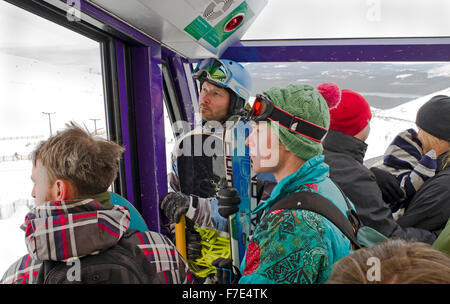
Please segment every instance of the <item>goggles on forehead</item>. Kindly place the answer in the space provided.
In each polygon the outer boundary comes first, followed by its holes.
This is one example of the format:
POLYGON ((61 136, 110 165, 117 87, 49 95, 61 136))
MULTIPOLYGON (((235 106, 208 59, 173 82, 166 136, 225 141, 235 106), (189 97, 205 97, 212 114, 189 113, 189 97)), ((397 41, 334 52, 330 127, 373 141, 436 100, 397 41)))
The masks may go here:
POLYGON ((302 135, 316 142, 321 143, 327 133, 327 129, 307 121, 299 117, 297 117, 275 106, 268 96, 263 94, 257 94, 251 109, 246 116, 246 120, 258 122, 259 121, 269 120, 277 123, 281 126, 289 130, 290 132, 302 135))
POLYGON ((223 85, 226 85, 229 79, 230 79, 231 73, 227 67, 220 61, 216 59, 212 58, 210 59, 204 60, 198 64, 193 73, 193 76, 196 80, 203 77, 223 85))

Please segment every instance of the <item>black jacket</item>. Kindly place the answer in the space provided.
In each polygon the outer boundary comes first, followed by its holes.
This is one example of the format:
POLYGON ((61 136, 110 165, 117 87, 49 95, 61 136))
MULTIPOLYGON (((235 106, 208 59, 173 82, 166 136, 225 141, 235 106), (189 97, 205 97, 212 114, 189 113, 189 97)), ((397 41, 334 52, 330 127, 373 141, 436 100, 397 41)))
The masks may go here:
POLYGON ((442 170, 442 162, 443 158, 442 156, 438 158, 438 167, 436 175, 425 182, 414 196, 408 206, 403 216, 398 219, 397 223, 403 227, 414 227, 432 231, 437 237, 444 228, 450 216, 450 166, 442 170))
MULTIPOLYGON (((325 162, 330 166, 330 178, 339 185, 355 206, 357 212, 363 224, 374 228, 388 237, 396 236, 404 239, 422 241, 430 244, 437 238, 433 227, 412 225, 406 226, 402 226, 394 220, 390 209, 383 200, 381 191, 378 186, 374 175, 369 169, 364 166, 363 161, 367 148, 367 144, 356 138, 334 130, 330 130, 323 143, 324 148, 325 162)), ((426 210, 422 217, 428 217, 426 210)))

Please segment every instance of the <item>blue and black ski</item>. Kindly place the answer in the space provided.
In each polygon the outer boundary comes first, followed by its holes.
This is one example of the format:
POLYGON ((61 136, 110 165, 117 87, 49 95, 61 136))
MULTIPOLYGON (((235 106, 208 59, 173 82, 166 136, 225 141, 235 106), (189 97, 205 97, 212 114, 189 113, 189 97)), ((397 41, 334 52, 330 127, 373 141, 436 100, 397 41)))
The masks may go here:
POLYGON ((224 129, 223 140, 224 155, 227 186, 236 188, 241 199, 238 213, 229 217, 229 229, 231 244, 231 253, 233 261, 233 265, 239 268, 240 263, 244 257, 248 241, 250 236, 254 230, 254 222, 252 223, 253 217, 251 211, 255 208, 257 203, 256 192, 256 174, 252 169, 249 154, 249 149, 245 144, 246 139, 252 130, 249 125, 238 117, 234 115, 227 123, 224 129))

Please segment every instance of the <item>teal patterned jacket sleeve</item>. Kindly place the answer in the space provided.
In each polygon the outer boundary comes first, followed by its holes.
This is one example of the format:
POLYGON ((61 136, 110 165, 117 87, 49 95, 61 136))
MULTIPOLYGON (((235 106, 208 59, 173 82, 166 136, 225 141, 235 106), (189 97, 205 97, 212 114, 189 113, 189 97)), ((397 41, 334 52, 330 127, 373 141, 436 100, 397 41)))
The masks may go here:
POLYGON ((323 217, 313 212, 302 210, 276 210, 264 216, 254 233, 252 241, 248 245, 245 259, 240 267, 242 275, 239 284, 289 284, 293 283, 302 284, 322 283, 327 280, 328 274, 331 269, 328 244, 325 239, 325 229, 323 217))

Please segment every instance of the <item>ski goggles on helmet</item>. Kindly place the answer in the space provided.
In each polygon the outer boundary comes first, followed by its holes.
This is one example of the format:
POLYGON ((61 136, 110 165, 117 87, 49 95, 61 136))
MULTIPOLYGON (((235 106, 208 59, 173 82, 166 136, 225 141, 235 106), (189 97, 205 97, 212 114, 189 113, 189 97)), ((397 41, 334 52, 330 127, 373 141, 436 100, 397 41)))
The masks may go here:
POLYGON ((231 73, 227 67, 220 61, 214 58, 210 58, 202 61, 198 64, 193 73, 193 77, 196 79, 200 79, 202 78, 206 79, 211 80, 216 83, 226 86, 227 83, 231 77, 231 73))
POLYGON ((264 94, 257 94, 251 109, 246 116, 246 120, 256 122, 269 120, 278 124, 293 133, 299 134, 308 138, 316 142, 321 143, 327 133, 327 129, 296 116, 289 113, 274 105, 274 104, 268 96, 264 94))

